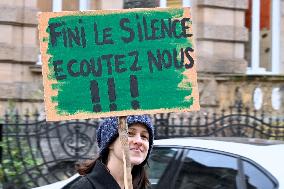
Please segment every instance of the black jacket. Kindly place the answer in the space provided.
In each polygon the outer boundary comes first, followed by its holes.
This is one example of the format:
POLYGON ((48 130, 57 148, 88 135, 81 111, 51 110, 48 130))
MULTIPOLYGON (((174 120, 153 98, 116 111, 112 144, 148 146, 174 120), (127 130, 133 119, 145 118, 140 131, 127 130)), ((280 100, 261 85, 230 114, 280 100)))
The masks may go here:
POLYGON ((101 161, 97 160, 91 172, 84 176, 72 185, 71 189, 120 189, 120 187, 113 177, 109 172, 106 167, 101 161))

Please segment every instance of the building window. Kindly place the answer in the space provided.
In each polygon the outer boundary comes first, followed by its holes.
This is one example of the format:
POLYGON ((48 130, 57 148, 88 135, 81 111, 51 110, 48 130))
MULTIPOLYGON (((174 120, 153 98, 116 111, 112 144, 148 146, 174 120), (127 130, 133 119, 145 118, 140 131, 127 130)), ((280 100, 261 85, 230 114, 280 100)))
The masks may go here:
POLYGON ((281 26, 280 21, 281 17, 280 0, 249 0, 249 8, 246 13, 246 26, 248 29, 250 34, 250 38, 249 42, 246 47, 246 58, 248 61, 248 74, 281 74, 280 41, 281 41, 280 36, 281 26))

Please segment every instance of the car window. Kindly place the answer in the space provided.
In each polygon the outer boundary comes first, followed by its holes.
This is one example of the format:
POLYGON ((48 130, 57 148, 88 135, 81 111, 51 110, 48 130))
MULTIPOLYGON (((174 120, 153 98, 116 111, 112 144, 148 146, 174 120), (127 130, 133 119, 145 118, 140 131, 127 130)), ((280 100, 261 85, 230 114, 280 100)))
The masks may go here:
POLYGON ((237 189, 237 177, 238 173, 237 166, 237 158, 229 156, 212 152, 194 150, 190 150, 185 157, 184 162, 175 183, 175 189, 233 189, 237 189))
POLYGON ((154 147, 153 151, 152 152, 149 157, 148 163, 149 163, 148 175, 153 189, 157 186, 158 183, 161 178, 165 172, 167 168, 177 154, 178 150, 177 148, 167 147, 154 147))
POLYGON ((245 161, 243 161, 243 166, 246 182, 248 187, 246 188, 249 189, 272 189, 276 188, 277 185, 276 184, 272 179, 256 166, 249 162, 245 161))

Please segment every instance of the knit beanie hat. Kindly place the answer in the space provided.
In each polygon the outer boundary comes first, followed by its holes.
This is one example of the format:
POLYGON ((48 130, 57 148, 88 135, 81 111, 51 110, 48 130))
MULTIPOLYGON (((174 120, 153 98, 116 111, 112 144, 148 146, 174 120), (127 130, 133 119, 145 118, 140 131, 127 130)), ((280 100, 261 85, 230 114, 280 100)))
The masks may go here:
MULTIPOLYGON (((119 125, 117 117, 111 117, 104 119, 100 124, 97 130, 97 141, 99 149, 99 153, 101 156, 107 153, 109 147, 119 135, 118 128, 119 125)), ((153 125, 152 125, 150 116, 146 115, 130 115, 132 116, 127 116, 126 121, 128 125, 128 127, 132 127, 130 126, 135 123, 140 123, 146 126, 147 129, 149 134, 149 148, 148 153, 146 158, 141 164, 142 166, 146 163, 153 146, 154 134, 154 130, 153 125)))

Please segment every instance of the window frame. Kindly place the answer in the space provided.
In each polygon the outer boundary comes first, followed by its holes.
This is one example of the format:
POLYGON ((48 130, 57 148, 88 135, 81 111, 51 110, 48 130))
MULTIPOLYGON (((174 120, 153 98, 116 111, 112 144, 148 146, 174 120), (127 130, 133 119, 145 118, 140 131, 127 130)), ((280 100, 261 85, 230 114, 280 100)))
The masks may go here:
POLYGON ((279 183, 277 179, 267 170, 260 165, 254 161, 248 158, 241 156, 239 157, 241 157, 241 161, 243 173, 244 175, 244 162, 245 162, 249 163, 255 167, 268 178, 269 178, 269 180, 273 183, 274 183, 275 186, 274 189, 278 189, 279 187, 279 183))
MULTIPOLYGON (((184 155, 183 154, 184 159, 182 159, 181 167, 183 165, 184 161, 184 160, 189 152, 193 150, 196 151, 204 152, 209 153, 214 153, 219 155, 223 155, 228 157, 235 158, 236 162, 237 170, 237 175, 242 175, 243 173, 244 172, 240 172, 239 162, 241 158, 241 156, 234 154, 233 154, 226 152, 216 150, 212 149, 208 149, 196 147, 185 147, 186 150, 183 151, 184 155)), ((236 185, 239 186, 243 186, 244 182, 244 181, 241 177, 240 181, 238 178, 236 185)), ((178 173, 177 171, 176 177, 174 181, 175 184, 177 177, 178 176, 180 172, 180 169, 178 173)), ((244 189, 241 187, 237 189, 244 189)))
POLYGON ((174 145, 169 146, 159 145, 155 145, 153 150, 157 148, 163 149, 168 148, 173 148, 177 149, 177 153, 173 161, 170 162, 166 167, 164 172, 161 176, 156 186, 154 187, 158 188, 169 189, 173 188, 174 183, 172 178, 173 178, 176 172, 176 167, 181 167, 182 161, 182 157, 184 153, 184 148, 180 146, 174 145))
POLYGON ((261 0, 251 0, 252 5, 251 10, 252 11, 251 18, 251 40, 249 41, 250 45, 250 51, 251 55, 250 60, 251 65, 247 67, 247 75, 255 75, 259 74, 272 75, 278 75, 283 73, 280 70, 282 62, 280 53, 281 47, 281 11, 280 0, 271 0, 270 15, 271 38, 271 42, 270 46, 271 50, 271 56, 269 59, 268 65, 271 66, 271 71, 264 67, 260 67, 260 60, 261 56, 260 51, 260 18, 261 4, 261 0))

